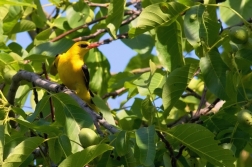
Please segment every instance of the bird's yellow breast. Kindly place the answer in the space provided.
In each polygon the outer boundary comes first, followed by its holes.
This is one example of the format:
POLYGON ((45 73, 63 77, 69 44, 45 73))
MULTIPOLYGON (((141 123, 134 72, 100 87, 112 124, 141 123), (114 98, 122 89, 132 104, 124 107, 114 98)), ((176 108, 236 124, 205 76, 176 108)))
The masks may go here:
POLYGON ((62 54, 61 57, 59 57, 58 67, 57 67, 60 80, 62 81, 62 83, 70 89, 75 91, 77 95, 83 99, 85 101, 86 101, 90 99, 90 95, 85 85, 83 76, 82 67, 84 65, 84 61, 82 59, 72 58, 74 57, 69 58, 69 57, 70 56, 66 57, 68 55, 62 54))

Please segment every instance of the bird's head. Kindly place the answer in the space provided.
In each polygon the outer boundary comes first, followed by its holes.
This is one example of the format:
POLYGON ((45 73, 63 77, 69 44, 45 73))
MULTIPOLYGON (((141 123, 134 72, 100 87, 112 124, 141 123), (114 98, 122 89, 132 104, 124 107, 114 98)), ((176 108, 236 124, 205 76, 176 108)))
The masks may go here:
POLYGON ((72 46, 73 50, 79 52, 80 55, 83 55, 87 53, 90 49, 98 47, 100 45, 97 43, 90 43, 86 41, 79 41, 77 42, 72 46))

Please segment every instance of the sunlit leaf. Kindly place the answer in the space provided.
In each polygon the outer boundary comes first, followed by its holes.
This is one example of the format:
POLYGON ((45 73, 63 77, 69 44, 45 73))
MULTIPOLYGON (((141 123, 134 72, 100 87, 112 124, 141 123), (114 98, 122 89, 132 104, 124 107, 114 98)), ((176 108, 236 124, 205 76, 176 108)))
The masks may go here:
POLYGON ((71 166, 78 167, 82 167, 87 164, 92 160, 98 156, 109 150, 111 150, 114 148, 106 144, 99 144, 101 145, 96 145, 88 147, 84 150, 71 155, 64 160, 59 165, 59 167, 71 166))
POLYGON ((10 155, 4 160, 3 165, 3 166, 8 167, 19 167, 22 162, 27 159, 30 154, 44 141, 44 139, 39 137, 31 137, 24 140, 14 148, 10 155))

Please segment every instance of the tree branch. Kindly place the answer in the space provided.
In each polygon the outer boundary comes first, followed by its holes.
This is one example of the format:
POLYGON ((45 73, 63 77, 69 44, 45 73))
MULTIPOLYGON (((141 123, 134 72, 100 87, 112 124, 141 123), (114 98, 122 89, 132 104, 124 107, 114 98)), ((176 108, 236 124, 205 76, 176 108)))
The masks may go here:
POLYGON ((14 105, 14 101, 17 90, 20 85, 20 81, 25 80, 29 82, 33 82, 36 86, 40 87, 52 92, 59 93, 57 92, 62 92, 67 94, 71 96, 79 105, 85 111, 89 114, 90 114, 94 122, 97 122, 112 133, 115 133, 119 131, 117 128, 112 125, 109 124, 104 118, 100 118, 101 116, 97 113, 88 107, 88 105, 74 93, 70 90, 66 88, 62 89, 59 89, 63 87, 62 86, 53 82, 43 79, 39 76, 31 72, 30 72, 22 70, 18 72, 13 76, 9 91, 7 97, 8 102, 12 105, 14 105))

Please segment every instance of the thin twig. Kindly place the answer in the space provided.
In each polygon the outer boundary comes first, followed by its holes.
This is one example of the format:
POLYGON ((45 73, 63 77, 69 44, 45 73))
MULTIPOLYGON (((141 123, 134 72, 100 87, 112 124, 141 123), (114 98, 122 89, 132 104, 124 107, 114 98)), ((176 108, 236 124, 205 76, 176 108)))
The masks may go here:
POLYGON ((199 105, 198 106, 197 110, 195 114, 199 114, 200 110, 205 103, 206 101, 206 96, 207 88, 205 84, 204 83, 204 88, 202 94, 199 105))
MULTIPOLYGON (((49 101, 50 105, 51 119, 53 123, 55 120, 54 113, 55 113, 53 105, 52 99, 50 96, 49 101)), ((44 74, 46 79, 49 80, 50 80, 48 76, 48 75, 45 64, 43 61, 42 66, 43 74, 44 74)), ((49 95, 48 91, 47 94, 49 95)))
POLYGON ((161 132, 157 131, 156 132, 158 136, 162 141, 165 145, 170 154, 171 159, 171 163, 172 167, 176 167, 177 166, 176 163, 176 158, 174 156, 174 152, 172 147, 168 141, 169 140, 166 140, 164 136, 163 136, 161 132))
POLYGON ((111 96, 113 98, 114 98, 122 93, 127 89, 123 87, 121 88, 116 90, 116 91, 108 93, 102 96, 102 99, 105 99, 111 96))
POLYGON ((183 151, 186 147, 187 146, 182 145, 179 150, 178 154, 176 155, 176 159, 180 159, 178 158, 182 155, 183 151))
MULTIPOLYGON (((108 32, 108 29, 104 29, 106 28, 102 29, 95 30, 97 31, 95 32, 94 33, 87 36, 78 37, 72 40, 75 42, 79 41, 92 39, 103 33, 108 32)), ((122 22, 120 26, 124 26, 124 25, 128 24, 140 15, 140 12, 138 11, 130 10, 132 11, 127 11, 126 10, 125 15, 133 15, 123 21, 122 22)), ((110 38, 99 42, 100 45, 107 44, 115 40, 116 39, 110 38)), ((117 39, 123 39, 128 38, 128 33, 125 33, 117 35, 117 39)))
POLYGON ((77 27, 65 32, 66 33, 63 33, 60 35, 51 40, 51 42, 53 42, 57 41, 62 38, 78 30, 83 28, 87 28, 88 26, 98 22, 107 18, 107 16, 103 16, 103 17, 96 19, 83 25, 77 27))

